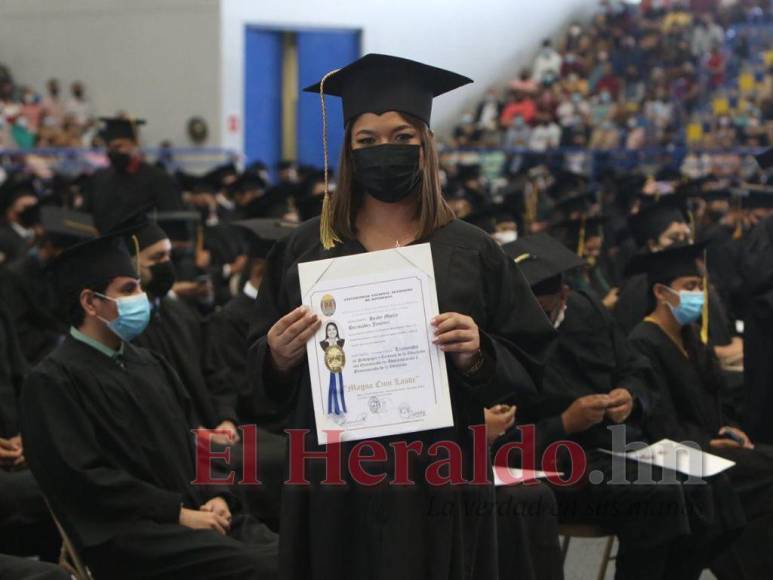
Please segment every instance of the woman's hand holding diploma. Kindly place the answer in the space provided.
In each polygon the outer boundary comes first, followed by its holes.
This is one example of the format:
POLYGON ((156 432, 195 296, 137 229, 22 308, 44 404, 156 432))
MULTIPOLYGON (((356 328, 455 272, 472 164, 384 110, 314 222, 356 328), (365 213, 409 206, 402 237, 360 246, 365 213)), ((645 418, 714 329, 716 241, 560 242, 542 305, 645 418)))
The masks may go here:
POLYGON ((431 322, 434 329, 434 336, 433 343, 439 345, 441 350, 450 354, 451 359, 458 370, 463 373, 469 372, 477 363, 482 355, 480 349, 480 338, 478 326, 471 317, 453 312, 447 312, 434 317, 431 322))
POLYGON ((288 372, 303 360, 306 350, 306 343, 319 330, 321 322, 318 316, 304 306, 300 306, 278 320, 270 329, 267 335, 267 341, 273 366, 280 372, 288 372))

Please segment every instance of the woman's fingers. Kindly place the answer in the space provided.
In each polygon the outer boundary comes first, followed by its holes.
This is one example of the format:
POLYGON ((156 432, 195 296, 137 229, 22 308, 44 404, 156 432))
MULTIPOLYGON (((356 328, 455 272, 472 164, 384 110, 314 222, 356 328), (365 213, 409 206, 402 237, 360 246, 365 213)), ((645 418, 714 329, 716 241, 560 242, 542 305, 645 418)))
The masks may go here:
POLYGON ((473 328, 475 324, 472 318, 456 313, 445 313, 433 319, 432 324, 435 329, 435 334, 438 335, 453 329, 468 329, 473 328))
POLYGON ((474 339, 474 334, 471 330, 451 330, 438 335, 431 341, 435 344, 446 344, 454 342, 462 342, 469 341, 474 339))
POLYGON ((310 325, 300 331, 287 346, 297 353, 298 350, 305 351, 305 347, 308 340, 320 329, 321 322, 315 314, 313 322, 309 323, 310 325))
POLYGON ((478 341, 468 341, 466 342, 458 342, 447 344, 440 345, 440 349, 444 352, 464 352, 464 353, 480 351, 480 347, 478 341))
POLYGON ((303 333, 308 331, 311 326, 318 326, 318 315, 308 312, 293 323, 282 333, 277 337, 277 341, 280 346, 285 345, 291 345, 295 339, 303 333))
POLYGON ((274 325, 272 329, 277 336, 281 336, 294 324, 300 320, 306 315, 307 311, 306 307, 300 306, 278 320, 274 325))

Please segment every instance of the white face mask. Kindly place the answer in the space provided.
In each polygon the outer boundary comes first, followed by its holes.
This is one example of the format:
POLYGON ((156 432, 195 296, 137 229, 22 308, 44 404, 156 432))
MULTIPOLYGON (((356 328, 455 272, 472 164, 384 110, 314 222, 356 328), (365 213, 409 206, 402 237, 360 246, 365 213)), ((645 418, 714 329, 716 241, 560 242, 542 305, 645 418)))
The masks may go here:
POLYGON ((554 329, 558 329, 565 319, 565 315, 567 306, 565 302, 561 307, 558 314, 553 322, 554 329))
POLYGON ((503 231, 493 233, 492 237, 501 245, 516 241, 518 238, 518 232, 513 230, 503 231))

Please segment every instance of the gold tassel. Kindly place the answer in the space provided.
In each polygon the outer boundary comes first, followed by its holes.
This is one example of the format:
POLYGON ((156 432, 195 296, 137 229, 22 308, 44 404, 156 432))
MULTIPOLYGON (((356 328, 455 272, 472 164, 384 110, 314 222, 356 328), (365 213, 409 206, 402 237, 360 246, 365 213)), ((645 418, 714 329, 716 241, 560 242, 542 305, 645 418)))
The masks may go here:
POLYGON ((707 254, 704 250, 704 271, 703 282, 704 302, 702 310, 702 321, 700 335, 701 340, 704 345, 708 344, 709 338, 709 287, 707 263, 707 254))
POLYGON ((336 73, 341 69, 336 69, 327 73, 322 79, 320 83, 320 89, 322 120, 323 155, 324 161, 324 193, 320 223, 320 240, 324 249, 328 250, 334 247, 336 243, 342 242, 340 238, 332 227, 332 212, 329 188, 328 163, 327 122, 327 116, 325 103, 324 84, 328 77, 336 73))
POLYGON ((736 199, 735 217, 736 225, 733 235, 733 240, 740 240, 743 236, 743 215, 742 202, 739 196, 736 199))
POLYGON ((136 235, 132 235, 132 240, 135 252, 135 265, 137 276, 137 278, 140 278, 140 248, 138 238, 136 235))
POLYGON ((198 225, 196 230, 195 249, 196 256, 197 256, 204 251, 204 229, 202 225, 198 225))
POLYGON ((525 192, 526 197, 525 206, 525 229, 527 232, 531 231, 531 227, 537 220, 539 197, 539 190, 536 181, 527 181, 527 188, 525 192))
POLYGON ((576 252, 578 256, 583 257, 585 252, 586 221, 586 216, 582 215, 578 237, 578 243, 576 252))

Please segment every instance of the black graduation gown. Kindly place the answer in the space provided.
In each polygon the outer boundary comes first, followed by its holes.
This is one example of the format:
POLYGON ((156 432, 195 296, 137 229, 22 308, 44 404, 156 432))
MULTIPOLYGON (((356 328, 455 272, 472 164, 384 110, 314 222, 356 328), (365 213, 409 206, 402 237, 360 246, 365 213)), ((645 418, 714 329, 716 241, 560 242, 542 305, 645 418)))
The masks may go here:
POLYGON ((71 580, 72 576, 61 567, 51 563, 35 561, 30 559, 0 554, 0 578, 6 578, 16 580, 71 580))
POLYGON ((237 395, 236 413, 241 424, 256 424, 258 428, 258 461, 259 477, 263 485, 257 489, 248 488, 246 498, 252 512, 263 520, 273 523, 278 522, 281 497, 281 487, 284 480, 284 458, 287 446, 281 418, 277 418, 273 403, 268 400, 256 407, 251 392, 251 384, 247 376, 248 325, 256 318, 257 308, 256 301, 242 291, 213 315, 211 319, 211 346, 227 373, 225 381, 237 395))
MULTIPOLYGON (((424 452, 414 459, 411 472, 418 485, 408 488, 383 484, 367 490, 351 482, 345 487, 324 486, 325 468, 317 462, 308 462, 309 486, 284 486, 281 525, 280 566, 284 580, 304 580, 318 578, 432 580, 497 578, 496 534, 492 510, 493 486, 428 486, 424 481, 424 470, 431 461, 424 452)), ((515 264, 488 235, 474 227, 455 219, 423 240, 431 244, 440 312, 454 311, 473 316, 481 330, 481 341, 487 360, 479 380, 466 379, 449 363, 448 368, 455 427, 378 439, 388 449, 393 441, 419 441, 426 451, 428 445, 439 440, 458 441, 463 451, 465 477, 469 478, 472 444, 468 425, 483 424, 483 408, 514 397, 518 400, 537 391, 541 368, 554 333, 515 264)), ((301 304, 297 263, 365 252, 363 246, 353 239, 326 251, 319 242, 319 219, 312 219, 279 242, 272 249, 258 299, 258 317, 250 332, 251 349, 247 363, 257 396, 271 396, 289 415, 291 427, 311 429, 305 448, 317 450, 311 391, 306 362, 300 363, 283 385, 274 380, 268 364, 266 333, 279 318, 301 304)), ((393 477, 393 458, 373 470, 393 477)), ((345 462, 352 443, 343 443, 342 451, 345 462)))
POLYGON ((149 325, 141 335, 134 339, 134 344, 146 348, 163 357, 177 373, 192 402, 195 425, 213 429, 226 419, 238 424, 238 418, 235 407, 236 395, 233 386, 227 380, 228 367, 217 357, 217 352, 210 347, 211 336, 208 322, 186 305, 171 297, 165 297, 154 307, 149 325))
MULTIPOLYGON (((649 301, 651 293, 646 274, 635 274, 624 281, 619 294, 618 300, 613 312, 615 319, 625 334, 629 334, 633 329, 652 309, 653 304, 649 301)), ((731 341, 733 333, 722 302, 712 282, 710 286, 709 297, 709 337, 711 345, 728 345, 731 341)))
MULTIPOLYGON (((28 468, 9 470, 0 467, 0 545, 3 553, 24 556, 38 555, 43 559, 55 561, 59 546, 59 535, 49 515, 39 488, 28 468)), ((17 409, 17 403, 27 367, 21 354, 11 318, 4 307, 0 304, 0 438, 12 438, 20 433, 17 409)))
POLYGON ((8 267, 7 287, 10 310, 13 314, 22 352, 30 365, 34 365, 54 349, 66 331, 58 312, 59 304, 57 295, 45 270, 45 266, 36 254, 29 254, 8 267))
POLYGON ((743 290, 743 280, 740 272, 740 268, 743 244, 743 239, 734 239, 732 228, 718 224, 713 224, 700 233, 698 240, 707 242, 707 266, 709 274, 709 278, 716 289, 730 321, 742 320, 745 309, 743 290))
POLYGON ((744 318, 744 368, 747 399, 746 398, 744 424, 750 437, 756 441, 773 444, 773 350, 773 219, 769 218, 751 231, 744 239, 740 267, 747 307, 744 318))
POLYGON ((237 395, 236 413, 242 423, 254 423, 267 430, 276 433, 282 433, 286 424, 283 417, 278 416, 275 404, 269 399, 263 399, 258 405, 252 390, 252 384, 247 375, 248 341, 249 326, 256 318, 258 310, 256 300, 242 291, 222 308, 212 315, 210 326, 212 335, 211 344, 227 372, 226 383, 232 386, 237 395))
POLYGON ((0 437, 9 438, 18 435, 20 431, 17 410, 17 402, 25 376, 28 370, 27 364, 21 353, 13 320, 4 305, 0 305, 0 437))
MULTIPOLYGON (((746 573, 738 577, 755 578, 773 576, 773 555, 769 549, 773 541, 773 448, 759 444, 753 449, 713 449, 708 442, 715 437, 722 426, 737 425, 732 409, 726 404, 723 392, 726 387, 711 350, 699 342, 694 328, 686 327, 682 332, 691 358, 687 358, 667 335, 656 324, 646 321, 639 324, 631 334, 632 344, 651 361, 658 397, 658 420, 650 423, 655 438, 667 437, 673 440, 696 442, 707 452, 726 457, 736 462, 736 466, 727 471, 727 475, 742 505, 752 533, 748 530, 734 543, 733 550, 736 554, 756 554, 753 565, 765 570, 764 576, 746 573)), ((737 519, 738 514, 725 511, 723 515, 728 519, 737 519)), ((744 563, 745 557, 737 557, 738 562, 744 563)), ((746 569, 751 562, 741 568, 746 569)))
POLYGON ((0 223, 0 264, 8 264, 22 257, 31 246, 31 240, 26 239, 18 234, 8 223, 0 223))
POLYGON ((605 264, 600 261, 592 267, 584 267, 567 276, 567 283, 572 289, 591 294, 598 300, 602 300, 609 292, 612 288, 605 264))
MULTIPOLYGON (((533 405, 518 410, 519 422, 535 422, 538 433, 538 448, 544 449, 545 444, 568 437, 563 431, 560 415, 577 399, 583 396, 608 392, 617 387, 626 387, 635 398, 638 416, 650 405, 646 378, 649 367, 647 361, 633 350, 605 308, 594 295, 581 291, 574 291, 568 297, 565 318, 558 330, 557 348, 553 351, 546 367, 542 390, 533 405)), ((611 437, 607 427, 610 423, 604 422, 573 438, 588 449, 611 448, 611 437)), ((630 423, 627 438, 633 440, 642 436, 638 423, 630 423)))
POLYGON ((533 485, 523 485, 501 486, 496 488, 497 514, 497 536, 499 552, 499 579, 504 580, 564 580, 563 561, 559 544, 558 507, 550 487, 540 482, 533 485))
POLYGON ((99 578, 176 578, 189 577, 206 578, 257 578, 257 570, 275 571, 274 539, 261 535, 260 546, 248 547, 212 531, 191 530, 178 524, 181 505, 194 510, 216 494, 232 501, 231 495, 219 488, 191 485, 195 476, 193 439, 189 429, 192 403, 172 368, 160 356, 126 342, 123 354, 116 360, 69 336, 30 373, 21 396, 22 430, 29 465, 66 532, 99 578))
MULTIPOLYGON (((613 467, 617 460, 597 449, 612 449, 612 436, 608 428, 612 423, 607 420, 581 433, 569 435, 563 429, 561 414, 579 397, 596 394, 605 394, 618 387, 627 388, 634 398, 634 410, 625 423, 627 442, 646 441, 643 428, 653 404, 648 382, 649 364, 644 357, 636 353, 602 304, 593 295, 576 291, 568 297, 565 318, 558 330, 558 345, 548 360, 541 392, 535 405, 518 408, 519 424, 535 423, 538 459, 550 443, 571 439, 583 446, 588 464, 586 474, 576 486, 554 488, 559 504, 562 521, 591 523, 616 534, 620 542, 617 569, 622 578, 656 579, 663 575, 664 563, 674 556, 672 548, 678 540, 681 551, 689 547, 690 534, 700 533, 704 523, 698 517, 688 518, 686 502, 699 505, 706 498, 687 496, 681 486, 653 484, 616 485, 608 484, 615 469, 623 466, 633 482, 639 468, 633 461, 613 467), (588 484, 588 475, 594 471, 604 474, 603 484, 588 484)), ((690 569, 699 569, 700 565, 682 558, 684 578, 690 578, 690 569)), ((568 475, 573 467, 564 456, 558 468, 568 475)))
POLYGON ((83 210, 92 212, 96 228, 101 232, 106 232, 141 210, 151 207, 160 211, 174 211, 183 209, 180 192, 172 177, 160 169, 141 161, 136 172, 130 173, 116 170, 111 167, 95 172, 87 189, 86 205, 83 210))

